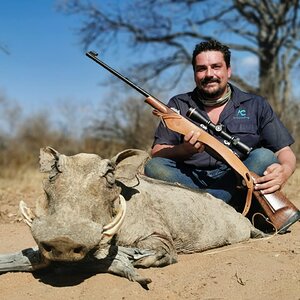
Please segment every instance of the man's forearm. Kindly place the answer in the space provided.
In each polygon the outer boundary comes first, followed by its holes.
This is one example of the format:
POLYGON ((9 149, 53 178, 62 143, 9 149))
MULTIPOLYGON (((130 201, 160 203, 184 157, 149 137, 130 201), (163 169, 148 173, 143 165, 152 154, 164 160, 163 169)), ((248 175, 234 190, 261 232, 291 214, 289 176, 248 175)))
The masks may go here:
POLYGON ((174 145, 162 145, 158 144, 154 146, 151 152, 152 156, 155 157, 161 157, 179 160, 185 159, 198 152, 195 148, 190 145, 187 145, 187 143, 182 143, 184 144, 174 145))
POLYGON ((293 152, 290 147, 285 147, 276 153, 278 160, 281 165, 284 169, 287 179, 293 174, 296 168, 296 158, 293 152))

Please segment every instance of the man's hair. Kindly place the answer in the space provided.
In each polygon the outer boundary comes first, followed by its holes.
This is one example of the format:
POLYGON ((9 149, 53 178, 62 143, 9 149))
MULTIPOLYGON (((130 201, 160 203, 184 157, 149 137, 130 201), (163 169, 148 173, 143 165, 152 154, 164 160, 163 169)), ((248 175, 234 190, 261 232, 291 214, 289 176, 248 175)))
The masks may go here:
POLYGON ((211 40, 203 42, 202 42, 196 45, 194 50, 193 53, 192 61, 193 69, 195 69, 195 59, 198 54, 203 52, 210 51, 219 51, 223 53, 224 59, 227 67, 230 67, 230 61, 231 53, 228 46, 222 44, 216 40, 211 40))

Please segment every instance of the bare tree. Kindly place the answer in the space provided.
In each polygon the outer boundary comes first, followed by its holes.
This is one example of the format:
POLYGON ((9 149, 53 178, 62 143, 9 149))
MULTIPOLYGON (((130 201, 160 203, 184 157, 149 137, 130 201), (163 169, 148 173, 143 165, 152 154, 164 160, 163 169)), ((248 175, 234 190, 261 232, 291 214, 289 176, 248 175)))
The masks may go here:
POLYGON ((246 38, 252 45, 245 49, 258 57, 259 61, 259 92, 263 95, 267 96, 275 110, 280 116, 288 107, 288 102, 291 98, 291 87, 290 74, 293 68, 300 59, 300 46, 299 42, 300 38, 299 32, 300 24, 300 20, 298 15, 300 11, 299 6, 299 0, 283 1, 234 0, 237 15, 236 19, 238 24, 242 24, 246 22, 248 26, 234 27, 232 22, 225 21, 224 24, 233 32, 246 38), (248 29, 255 28, 253 32, 248 29))
POLYGON ((87 136, 95 135, 103 141, 108 141, 113 145, 122 145, 123 148, 137 148, 147 150, 151 147, 151 144, 154 130, 157 125, 157 118, 151 116, 151 109, 143 103, 140 99, 134 98, 129 98, 128 100, 117 103, 116 101, 111 101, 107 103, 107 105, 101 108, 101 114, 97 114, 97 117, 94 121, 92 126, 88 129, 87 136))
POLYGON ((6 133, 12 135, 16 134, 16 129, 21 121, 22 121, 22 110, 20 106, 17 102, 12 99, 9 99, 4 93, 0 92, 0 125, 2 133, 6 133))
POLYGON ((191 61, 192 46, 200 41, 215 38, 229 45, 231 49, 247 52, 257 57, 259 62, 258 81, 258 87, 250 83, 242 76, 236 75, 231 79, 245 90, 259 93, 267 97, 279 115, 283 113, 290 97, 291 89, 290 73, 299 61, 300 55, 299 37, 300 33, 299 10, 299 0, 284 1, 280 0, 234 0, 222 1, 200 0, 136 0, 123 2, 115 1, 106 2, 96 1, 94 5, 87 1, 73 0, 65 0, 61 7, 64 12, 71 14, 78 14, 84 17, 80 31, 82 42, 86 47, 94 44, 101 47, 110 45, 116 49, 125 43, 139 54, 137 63, 131 71, 140 80, 150 81, 155 78, 172 77, 170 81, 174 86, 178 83, 191 61), (172 76, 166 75, 172 69, 172 76), (143 58, 143 53, 148 53, 143 58))

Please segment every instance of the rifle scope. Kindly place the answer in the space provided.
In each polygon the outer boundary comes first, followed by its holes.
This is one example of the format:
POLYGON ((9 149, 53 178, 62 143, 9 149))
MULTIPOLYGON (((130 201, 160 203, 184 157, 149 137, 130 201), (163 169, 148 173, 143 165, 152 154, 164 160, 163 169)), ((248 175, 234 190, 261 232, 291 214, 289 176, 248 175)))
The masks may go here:
POLYGON ((221 124, 217 124, 217 125, 212 122, 204 117, 196 108, 190 107, 186 115, 192 120, 205 125, 215 133, 213 134, 220 136, 226 140, 231 145, 238 150, 244 154, 248 155, 251 152, 252 148, 248 146, 241 142, 239 138, 232 136, 223 130, 223 125, 221 124))

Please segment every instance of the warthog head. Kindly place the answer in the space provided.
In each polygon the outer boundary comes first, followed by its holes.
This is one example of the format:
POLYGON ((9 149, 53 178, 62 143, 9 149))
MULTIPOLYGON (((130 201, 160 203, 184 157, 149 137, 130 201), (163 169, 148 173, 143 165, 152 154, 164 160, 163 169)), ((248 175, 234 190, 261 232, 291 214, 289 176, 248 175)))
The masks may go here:
POLYGON ((43 208, 32 217, 25 205, 21 202, 21 211, 31 226, 32 234, 42 254, 46 258, 53 261, 77 261, 82 259, 89 253, 99 249, 100 245, 108 242, 111 237, 118 231, 124 218, 125 212, 125 200, 120 194, 120 188, 115 184, 114 169, 113 163, 94 154, 80 154, 72 156, 66 156, 49 147, 40 150, 40 163, 41 171, 50 174, 44 181, 45 198, 42 204, 43 208))

